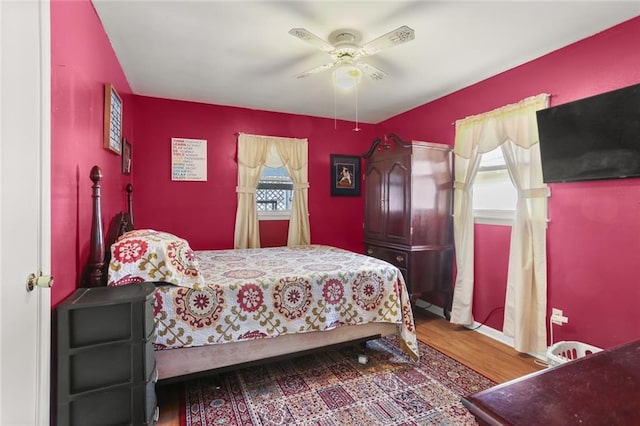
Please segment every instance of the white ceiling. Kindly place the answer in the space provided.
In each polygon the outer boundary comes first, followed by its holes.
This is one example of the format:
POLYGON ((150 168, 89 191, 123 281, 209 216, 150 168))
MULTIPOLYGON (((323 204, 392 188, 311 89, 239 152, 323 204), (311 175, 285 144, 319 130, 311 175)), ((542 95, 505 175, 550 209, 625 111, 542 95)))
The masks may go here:
POLYGON ((92 0, 134 94, 263 110, 376 123, 443 96, 640 15, 640 1, 439 1, 228 1, 92 0), (382 51, 364 60, 389 74, 384 80, 374 81, 363 78, 356 93, 334 93, 330 70, 298 80, 294 75, 331 61, 328 54, 288 34, 291 28, 305 28, 326 41, 334 29, 351 28, 361 32, 363 44, 402 25, 415 29, 415 40, 382 51))

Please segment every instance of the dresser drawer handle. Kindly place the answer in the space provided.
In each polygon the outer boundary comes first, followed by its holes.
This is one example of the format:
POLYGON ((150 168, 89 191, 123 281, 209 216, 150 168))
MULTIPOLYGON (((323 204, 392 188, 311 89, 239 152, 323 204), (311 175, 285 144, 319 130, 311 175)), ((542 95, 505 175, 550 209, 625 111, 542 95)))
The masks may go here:
POLYGON ((397 256, 396 257, 396 261, 400 263, 404 262, 404 257, 399 255, 397 256))
POLYGON ((373 253, 373 249, 369 248, 366 250, 366 252, 368 255, 372 255, 373 253))

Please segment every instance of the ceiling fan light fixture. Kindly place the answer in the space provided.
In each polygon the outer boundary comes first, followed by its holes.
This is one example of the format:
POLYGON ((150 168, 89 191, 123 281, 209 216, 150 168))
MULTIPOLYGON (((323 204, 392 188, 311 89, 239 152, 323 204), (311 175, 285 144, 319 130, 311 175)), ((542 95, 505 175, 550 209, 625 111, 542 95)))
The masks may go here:
POLYGON ((334 83, 337 88, 345 90, 349 90, 355 87, 359 83, 362 73, 359 68, 350 63, 345 63, 340 65, 335 69, 333 74, 334 78, 334 83))

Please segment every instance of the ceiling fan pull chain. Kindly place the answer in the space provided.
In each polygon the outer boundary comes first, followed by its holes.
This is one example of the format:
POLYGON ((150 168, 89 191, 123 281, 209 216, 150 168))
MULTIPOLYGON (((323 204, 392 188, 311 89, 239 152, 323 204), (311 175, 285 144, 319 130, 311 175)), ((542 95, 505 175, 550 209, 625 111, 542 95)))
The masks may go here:
POLYGON ((358 84, 356 84, 355 87, 355 128, 352 130, 356 131, 360 131, 360 129, 358 126, 358 84))
POLYGON ((336 93, 337 89, 335 85, 335 84, 333 85, 334 91, 334 130, 337 130, 337 102, 336 93))

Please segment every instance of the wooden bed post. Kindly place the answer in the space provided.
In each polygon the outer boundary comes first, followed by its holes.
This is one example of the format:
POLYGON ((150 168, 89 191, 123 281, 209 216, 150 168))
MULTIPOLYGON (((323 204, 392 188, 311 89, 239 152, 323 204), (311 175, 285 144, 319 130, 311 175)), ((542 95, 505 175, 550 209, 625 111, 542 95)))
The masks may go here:
POLYGON ((112 220, 107 235, 103 235, 103 227, 101 211, 100 181, 104 178, 100 167, 96 165, 91 169, 90 178, 93 183, 92 192, 93 204, 90 243, 90 252, 88 260, 82 273, 81 287, 102 287, 107 285, 108 275, 108 266, 110 262, 111 254, 111 247, 121 235, 133 229, 132 221, 133 207, 133 186, 130 184, 126 184, 128 212, 121 212, 115 215, 112 220))
POLYGON ((93 205, 91 231, 90 246, 90 252, 88 264, 88 278, 86 284, 87 287, 99 287, 104 286, 103 280, 104 268, 104 249, 103 231, 101 213, 100 190, 100 182, 103 177, 102 171, 99 166, 95 166, 91 169, 90 178, 93 183, 92 190, 93 205))

